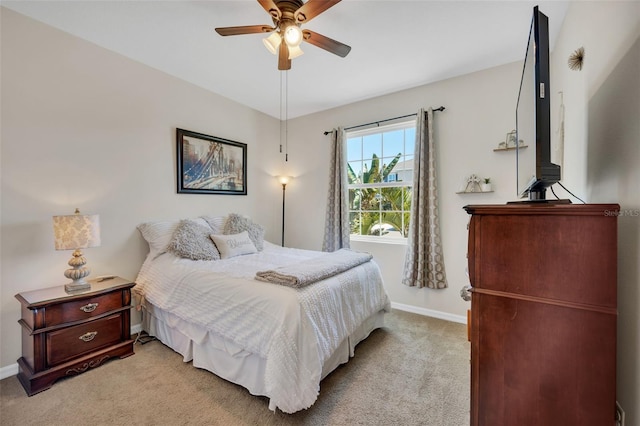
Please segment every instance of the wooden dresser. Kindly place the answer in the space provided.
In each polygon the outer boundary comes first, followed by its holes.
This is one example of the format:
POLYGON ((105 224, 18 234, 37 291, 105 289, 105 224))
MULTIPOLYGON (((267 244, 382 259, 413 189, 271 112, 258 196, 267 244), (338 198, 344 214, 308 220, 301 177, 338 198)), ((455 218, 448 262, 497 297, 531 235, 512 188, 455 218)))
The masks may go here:
POLYGON ((130 330, 131 289, 136 283, 118 277, 100 282, 91 280, 91 289, 78 294, 67 294, 63 286, 53 287, 21 293, 16 295, 22 306, 20 324, 22 328, 22 356, 18 361, 19 370, 18 378, 29 396, 49 388, 57 379, 82 373, 87 370, 101 365, 108 360, 117 357, 123 358, 134 354, 130 330))
POLYGON ((529 425, 613 426, 615 422, 616 387, 617 255, 617 205, 528 204, 516 203, 504 205, 471 205, 464 208, 472 216, 469 228, 468 265, 471 284, 471 426, 529 425))

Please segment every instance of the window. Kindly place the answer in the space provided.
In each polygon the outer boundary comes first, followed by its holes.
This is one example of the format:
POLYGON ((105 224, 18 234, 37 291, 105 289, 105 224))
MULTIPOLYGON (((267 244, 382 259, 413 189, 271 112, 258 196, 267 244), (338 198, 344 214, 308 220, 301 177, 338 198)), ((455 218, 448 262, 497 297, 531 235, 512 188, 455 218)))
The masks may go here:
POLYGON ((410 218, 415 136, 415 118, 409 121, 363 130, 347 131, 347 166, 349 194, 349 220, 352 240, 395 241, 405 241, 408 234, 410 218))

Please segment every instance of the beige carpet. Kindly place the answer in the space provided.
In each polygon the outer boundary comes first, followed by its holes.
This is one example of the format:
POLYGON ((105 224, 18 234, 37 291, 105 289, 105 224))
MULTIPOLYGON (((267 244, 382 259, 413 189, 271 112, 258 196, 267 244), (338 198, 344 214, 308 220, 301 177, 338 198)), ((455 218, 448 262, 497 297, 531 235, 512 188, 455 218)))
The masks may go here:
POLYGON ((350 362, 338 368, 323 381, 318 399, 311 408, 291 415, 269 412, 267 398, 250 395, 245 389, 225 381, 206 371, 197 369, 182 361, 182 357, 157 341, 135 346, 136 355, 120 360, 113 360, 98 368, 72 378, 60 380, 48 390, 28 398, 15 376, 0 381, 0 424, 5 425, 262 425, 386 425, 465 426, 469 424, 469 346, 464 325, 395 310, 387 315, 385 328, 377 330, 356 347, 355 356, 350 362))

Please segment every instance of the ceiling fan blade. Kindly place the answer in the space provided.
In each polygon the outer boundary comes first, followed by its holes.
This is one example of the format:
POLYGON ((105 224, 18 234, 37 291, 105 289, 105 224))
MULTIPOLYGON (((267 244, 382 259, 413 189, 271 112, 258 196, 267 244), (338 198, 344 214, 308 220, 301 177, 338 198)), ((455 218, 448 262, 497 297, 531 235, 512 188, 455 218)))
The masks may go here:
POLYGON ((275 28, 271 27, 267 25, 254 25, 252 26, 239 26, 229 27, 215 28, 215 30, 219 35, 224 36, 241 35, 246 34, 261 33, 265 33, 272 32, 275 28))
POLYGON ((296 22, 300 23, 307 22, 334 5, 340 2, 342 0, 310 0, 303 5, 294 13, 294 17, 296 22))
POLYGON ((321 48, 328 51, 341 57, 346 57, 350 51, 351 47, 347 45, 315 32, 304 29, 303 32, 303 40, 311 44, 321 48))
POLYGON ((259 3, 274 19, 279 20, 281 16, 281 12, 273 0, 258 0, 259 3))
POLYGON ((291 67, 291 61, 289 58, 289 50, 287 44, 283 42, 284 43, 281 43, 279 48, 278 67, 279 70, 289 70, 291 67))

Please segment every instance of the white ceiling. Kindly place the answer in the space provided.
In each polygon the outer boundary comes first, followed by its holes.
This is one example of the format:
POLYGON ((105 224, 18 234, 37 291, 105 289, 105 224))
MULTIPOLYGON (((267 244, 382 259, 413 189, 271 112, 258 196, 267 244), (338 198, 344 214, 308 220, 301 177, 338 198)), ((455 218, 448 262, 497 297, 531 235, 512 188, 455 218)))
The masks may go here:
MULTIPOLYGON (((551 39, 555 40, 569 3, 565 1, 530 2, 522 1, 344 0, 302 26, 351 46, 352 50, 345 59, 303 42, 304 55, 292 61, 292 68, 288 73, 288 119, 515 61, 524 57, 533 6, 537 4, 549 18, 551 39)), ((264 48, 261 34, 221 37, 214 31, 214 27, 271 24, 270 17, 256 0, 210 1, 3 1, 1 5, 96 44, 275 117, 280 118, 280 73, 277 69, 277 58, 264 48)))

